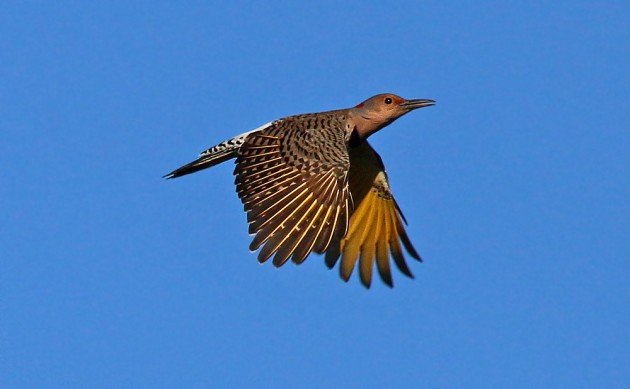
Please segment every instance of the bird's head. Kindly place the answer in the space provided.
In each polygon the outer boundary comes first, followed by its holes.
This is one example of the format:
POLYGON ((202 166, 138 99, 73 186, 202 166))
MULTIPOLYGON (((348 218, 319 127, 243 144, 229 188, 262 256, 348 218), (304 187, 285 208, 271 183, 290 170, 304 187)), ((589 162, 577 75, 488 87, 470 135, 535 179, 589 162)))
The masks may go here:
POLYGON ((386 126, 398 118, 415 109, 434 105, 436 101, 428 99, 405 99, 392 93, 387 93, 374 96, 362 102, 350 110, 351 114, 357 125, 357 131, 363 140, 375 132, 386 126))

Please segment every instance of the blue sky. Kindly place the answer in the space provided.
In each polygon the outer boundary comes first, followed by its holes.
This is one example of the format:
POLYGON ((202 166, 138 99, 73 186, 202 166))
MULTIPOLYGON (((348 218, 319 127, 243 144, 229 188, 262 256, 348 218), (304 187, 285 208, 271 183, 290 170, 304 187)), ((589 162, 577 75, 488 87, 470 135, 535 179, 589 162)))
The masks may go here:
POLYGON ((630 383, 630 179, 630 71, 630 6, 625 2, 443 2, 433 1, 372 5, 361 2, 222 3, 112 2, 4 2, 0 7, 0 214, 0 387, 263 387, 385 387, 627 387, 630 383), (285 115, 351 106, 380 91, 439 101, 437 105, 405 116, 372 138, 387 167, 393 190, 409 221, 408 232, 426 262, 411 264, 415 281, 396 273, 392 291, 379 282, 366 292, 355 277, 346 285, 314 255, 302 266, 261 266, 249 252, 246 219, 234 190, 231 163, 170 182, 160 177, 217 142, 285 115))

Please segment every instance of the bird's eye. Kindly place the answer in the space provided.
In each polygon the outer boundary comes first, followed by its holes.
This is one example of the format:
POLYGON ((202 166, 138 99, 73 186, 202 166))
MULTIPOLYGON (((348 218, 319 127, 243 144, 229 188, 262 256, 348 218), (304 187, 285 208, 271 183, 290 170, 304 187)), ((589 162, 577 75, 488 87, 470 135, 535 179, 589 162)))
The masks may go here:
POLYGON ((393 100, 391 98, 387 97, 386 99, 385 97, 385 101, 384 99, 385 104, 391 104, 393 100))

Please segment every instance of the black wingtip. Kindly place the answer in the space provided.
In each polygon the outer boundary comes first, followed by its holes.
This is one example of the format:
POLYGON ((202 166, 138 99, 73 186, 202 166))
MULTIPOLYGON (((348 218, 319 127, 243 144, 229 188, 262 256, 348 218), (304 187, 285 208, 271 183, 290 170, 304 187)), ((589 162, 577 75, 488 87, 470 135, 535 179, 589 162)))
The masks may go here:
POLYGON ((412 251, 408 251, 412 258, 413 258, 420 262, 424 262, 421 256, 420 256, 415 249, 412 251))
POLYGON ((392 274, 384 274, 380 272, 379 273, 380 277, 384 284, 387 285, 390 289, 393 288, 394 284, 393 283, 393 279, 391 275, 392 274))

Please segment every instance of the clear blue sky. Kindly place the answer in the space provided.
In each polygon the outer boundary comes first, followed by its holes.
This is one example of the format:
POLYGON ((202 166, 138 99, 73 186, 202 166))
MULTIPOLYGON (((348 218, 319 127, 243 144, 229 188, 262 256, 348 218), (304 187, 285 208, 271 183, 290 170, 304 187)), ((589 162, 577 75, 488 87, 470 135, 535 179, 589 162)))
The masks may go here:
POLYGON ((248 4, 244 2, 170 4, 166 2, 4 2, 0 7, 0 387, 241 387, 245 386, 360 387, 628 387, 630 383, 630 43, 630 5, 626 2, 483 2, 401 1, 379 6, 358 2, 248 4), (409 114, 372 138, 387 167, 395 194, 409 221, 408 232, 426 261, 411 263, 415 281, 396 273, 393 291, 379 282, 367 292, 355 277, 346 285, 314 255, 300 267, 289 264, 279 271, 270 264, 261 266, 249 252, 246 219, 234 190, 231 163, 171 182, 160 177, 217 142, 285 115, 351 106, 380 91, 438 100, 438 105, 409 114))

